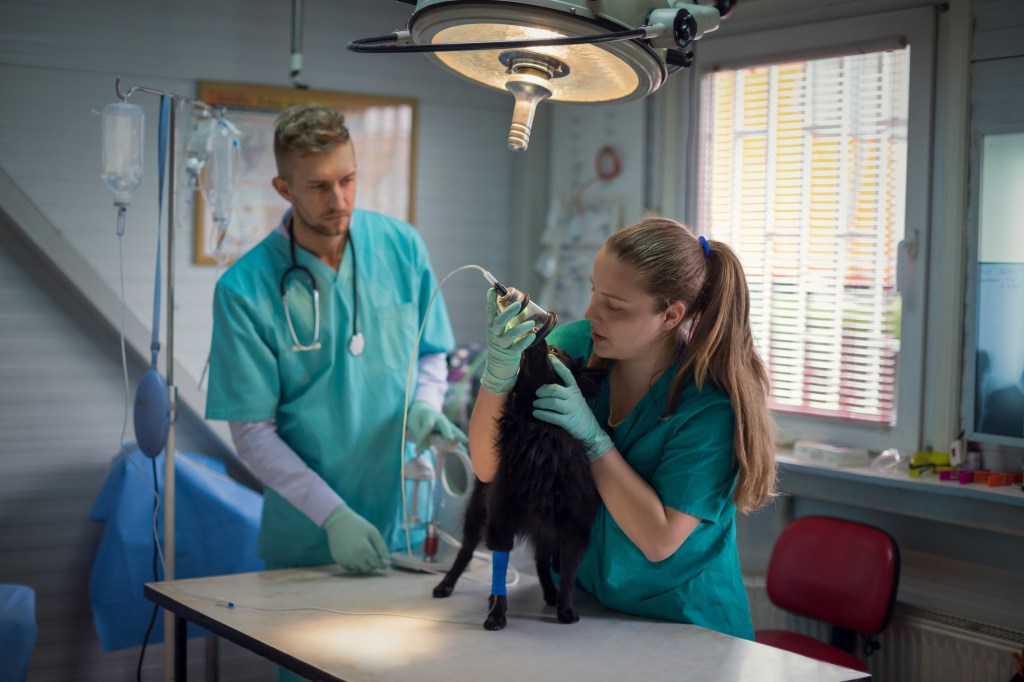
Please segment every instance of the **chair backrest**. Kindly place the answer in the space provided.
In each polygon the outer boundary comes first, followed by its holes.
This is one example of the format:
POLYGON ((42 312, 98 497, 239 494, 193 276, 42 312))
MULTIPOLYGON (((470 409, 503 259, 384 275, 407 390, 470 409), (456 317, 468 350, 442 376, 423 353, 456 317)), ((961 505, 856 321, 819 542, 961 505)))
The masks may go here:
POLYGON ((784 610, 814 618, 867 635, 879 633, 888 625, 896 595, 900 569, 899 549, 895 540, 882 530, 868 525, 833 518, 812 516, 799 519, 789 524, 779 536, 772 553, 767 574, 767 593, 773 603, 784 610))

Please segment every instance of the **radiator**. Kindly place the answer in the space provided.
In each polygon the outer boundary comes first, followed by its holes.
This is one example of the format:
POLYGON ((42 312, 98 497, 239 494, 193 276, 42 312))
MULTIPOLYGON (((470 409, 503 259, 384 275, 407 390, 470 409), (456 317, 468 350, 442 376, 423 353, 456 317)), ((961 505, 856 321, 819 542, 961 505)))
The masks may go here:
MULTIPOLYGON (((907 605, 897 604, 890 625, 878 638, 882 648, 866 658, 874 682, 1009 682, 1017 665, 1012 652, 1019 652, 1024 644, 1024 633, 907 605)), ((764 575, 744 575, 755 628, 777 628, 793 630, 828 642, 830 629, 825 624, 778 610, 766 596, 764 575)))

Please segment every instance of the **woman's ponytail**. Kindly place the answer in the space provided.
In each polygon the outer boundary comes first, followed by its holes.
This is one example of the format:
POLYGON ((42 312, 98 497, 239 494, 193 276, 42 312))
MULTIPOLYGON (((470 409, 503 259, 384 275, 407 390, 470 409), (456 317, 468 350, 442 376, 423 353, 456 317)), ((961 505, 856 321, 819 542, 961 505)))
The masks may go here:
POLYGON ((677 300, 687 307, 684 322, 679 329, 679 345, 682 361, 671 385, 667 412, 674 413, 691 369, 698 388, 709 380, 730 397, 735 417, 734 455, 740 472, 733 500, 741 511, 747 512, 761 507, 775 495, 776 468, 773 421, 767 403, 769 383, 765 367, 755 348, 749 319, 750 297, 742 266, 734 251, 724 243, 695 237, 679 223, 663 218, 647 218, 611 236, 606 243, 607 248, 635 271, 645 291, 661 299, 664 307, 677 300))

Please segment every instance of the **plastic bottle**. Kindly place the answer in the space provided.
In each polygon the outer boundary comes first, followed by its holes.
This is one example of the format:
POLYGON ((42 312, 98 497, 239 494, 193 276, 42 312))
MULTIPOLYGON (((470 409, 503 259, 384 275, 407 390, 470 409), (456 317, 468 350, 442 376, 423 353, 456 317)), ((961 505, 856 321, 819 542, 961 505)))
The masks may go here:
POLYGON ((236 137, 224 124, 217 124, 212 136, 210 155, 206 165, 203 189, 203 193, 214 220, 223 230, 230 221, 233 195, 234 174, 238 149, 236 137))
POLYGON ((214 131, 215 122, 209 111, 199 107, 190 107, 187 112, 184 136, 184 145, 185 169, 190 179, 191 189, 195 189, 197 179, 210 154, 211 136, 214 131))
POLYGON ((106 105, 102 113, 102 181, 114 194, 114 204, 120 209, 124 209, 130 204, 131 194, 141 183, 143 176, 143 162, 144 112, 140 106, 124 102, 115 102, 106 105))

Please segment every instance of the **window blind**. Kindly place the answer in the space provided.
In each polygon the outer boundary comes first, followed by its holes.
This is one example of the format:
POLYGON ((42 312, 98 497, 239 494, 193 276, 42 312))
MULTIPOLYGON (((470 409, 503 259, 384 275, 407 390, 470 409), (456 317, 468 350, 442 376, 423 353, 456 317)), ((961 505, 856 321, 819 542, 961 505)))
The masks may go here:
POLYGON ((772 409, 882 424, 895 424, 901 302, 897 288, 897 250, 904 233, 905 209, 909 46, 903 49, 713 72, 702 78, 700 225, 710 238, 726 242, 736 250, 744 266, 751 295, 751 321, 758 348, 769 369, 772 409))

